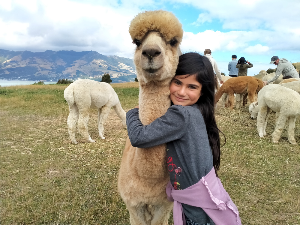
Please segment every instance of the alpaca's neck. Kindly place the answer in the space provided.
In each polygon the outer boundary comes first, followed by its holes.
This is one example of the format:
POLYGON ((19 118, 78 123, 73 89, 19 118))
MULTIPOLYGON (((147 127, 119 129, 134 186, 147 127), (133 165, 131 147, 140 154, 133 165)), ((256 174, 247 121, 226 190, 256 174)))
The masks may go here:
POLYGON ((169 88, 169 84, 171 79, 169 80, 168 78, 168 80, 157 82, 150 82, 146 84, 142 83, 140 83, 139 103, 139 114, 141 122, 145 125, 149 124, 159 117, 165 114, 170 105, 171 102, 169 96, 170 95, 169 88))

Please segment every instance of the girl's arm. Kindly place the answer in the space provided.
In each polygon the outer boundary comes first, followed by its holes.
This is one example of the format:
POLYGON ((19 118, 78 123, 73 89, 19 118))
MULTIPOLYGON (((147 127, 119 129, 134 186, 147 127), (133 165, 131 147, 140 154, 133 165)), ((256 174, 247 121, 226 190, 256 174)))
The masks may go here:
POLYGON ((183 136, 186 130, 186 126, 189 115, 187 111, 181 106, 176 106, 174 105, 169 108, 165 115, 157 119, 148 125, 143 125, 139 118, 139 109, 135 108, 127 112, 126 119, 128 135, 130 139, 132 146, 137 147, 143 148, 147 148, 155 146, 162 144, 179 139, 183 136))

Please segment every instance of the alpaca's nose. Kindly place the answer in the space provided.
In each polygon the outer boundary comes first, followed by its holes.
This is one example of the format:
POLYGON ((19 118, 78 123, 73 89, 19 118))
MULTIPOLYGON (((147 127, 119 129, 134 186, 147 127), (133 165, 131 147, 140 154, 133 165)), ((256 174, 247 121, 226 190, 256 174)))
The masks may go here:
POLYGON ((152 46, 154 47, 144 49, 142 52, 142 54, 145 58, 146 57, 150 60, 151 60, 156 57, 160 55, 161 53, 160 49, 157 45, 157 47, 152 46))

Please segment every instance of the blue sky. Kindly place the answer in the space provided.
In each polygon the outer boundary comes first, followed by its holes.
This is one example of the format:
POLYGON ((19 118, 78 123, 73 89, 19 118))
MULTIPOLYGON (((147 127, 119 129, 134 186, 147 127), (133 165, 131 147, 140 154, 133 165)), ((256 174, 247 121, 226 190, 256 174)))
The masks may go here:
POLYGON ((239 58, 243 56, 255 66, 247 71, 249 75, 258 74, 260 70, 277 67, 269 64, 270 58, 274 55, 287 59, 292 62, 300 62, 300 0, 294 0, 212 0, 208 1, 194 0, 176 0, 172 1, 142 0, 50 0, 0 0, 0 49, 37 51, 54 50, 95 51, 107 55, 115 55, 132 58, 135 50, 128 32, 130 21, 139 13, 144 11, 161 9, 173 12, 182 24, 184 32, 181 48, 183 52, 194 51, 201 53, 207 48, 212 49, 212 55, 216 60, 221 71, 228 75, 227 66, 232 54, 236 54, 239 58))

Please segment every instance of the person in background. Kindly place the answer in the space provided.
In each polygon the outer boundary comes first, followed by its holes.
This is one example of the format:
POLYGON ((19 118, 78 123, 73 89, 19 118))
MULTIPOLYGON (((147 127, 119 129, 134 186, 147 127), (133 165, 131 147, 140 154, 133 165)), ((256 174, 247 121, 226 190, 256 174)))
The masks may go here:
POLYGON ((241 57, 238 61, 237 66, 236 64, 236 68, 238 68, 238 76, 247 76, 247 72, 248 68, 252 68, 253 67, 253 63, 252 65, 249 61, 246 61, 244 57, 241 57))
POLYGON ((219 70, 216 62, 211 55, 211 50, 209 49, 205 49, 204 54, 204 56, 208 58, 212 65, 215 75, 216 85, 216 89, 218 90, 220 86, 219 87, 219 83, 219 81, 221 84, 223 84, 223 82, 220 71, 219 70), (219 79, 218 83, 217 77, 219 79))
POLYGON ((280 60, 278 56, 273 56, 271 59, 271 60, 270 64, 274 64, 277 65, 277 69, 276 70, 275 75, 272 79, 268 81, 264 81, 265 85, 269 84, 269 83, 273 82, 278 79, 282 73, 283 79, 295 78, 299 78, 299 75, 297 71, 292 64, 287 60, 283 58, 281 59, 280 60))
POLYGON ((232 55, 232 61, 229 62, 228 66, 229 76, 232 77, 237 77, 238 75, 238 68, 236 68, 237 62, 237 57, 236 55, 232 55))

